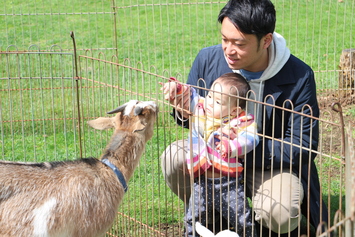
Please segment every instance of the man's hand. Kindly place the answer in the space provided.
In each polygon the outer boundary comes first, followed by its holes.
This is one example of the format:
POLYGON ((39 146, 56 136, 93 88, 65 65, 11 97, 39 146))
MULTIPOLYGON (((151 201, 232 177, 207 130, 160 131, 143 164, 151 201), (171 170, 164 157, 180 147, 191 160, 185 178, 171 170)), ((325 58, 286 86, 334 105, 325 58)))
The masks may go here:
POLYGON ((174 106, 175 109, 185 118, 189 118, 189 115, 191 115, 190 108, 189 109, 190 101, 190 90, 188 86, 185 86, 179 83, 175 78, 171 77, 168 83, 159 83, 164 86, 161 89, 165 95, 164 94, 164 99, 174 106))

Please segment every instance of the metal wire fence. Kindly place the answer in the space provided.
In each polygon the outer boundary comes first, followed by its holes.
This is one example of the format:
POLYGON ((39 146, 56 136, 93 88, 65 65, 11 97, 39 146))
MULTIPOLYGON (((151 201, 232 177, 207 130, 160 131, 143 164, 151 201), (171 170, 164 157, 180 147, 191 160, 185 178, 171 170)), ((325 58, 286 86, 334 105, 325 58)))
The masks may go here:
MULTIPOLYGON (((28 161, 43 161, 62 160, 93 156, 99 157, 109 138, 110 133, 91 131, 86 125, 85 121, 105 114, 105 112, 131 99, 146 100, 154 100, 159 104, 161 111, 155 136, 147 147, 145 156, 130 183, 130 189, 118 213, 118 217, 110 234, 116 236, 180 236, 183 232, 184 205, 166 186, 161 171, 159 157, 167 145, 178 139, 186 138, 188 132, 174 124, 173 120, 169 114, 171 107, 163 100, 158 82, 167 80, 162 73, 145 71, 138 68, 143 65, 120 64, 113 60, 109 61, 104 57, 100 59, 85 54, 79 57, 80 72, 79 77, 74 77, 74 56, 68 53, 32 52, 30 53, 1 53, 3 60, 7 62, 7 77, 2 77, 1 102, 1 130, 2 158, 7 160, 28 161), (71 74, 58 76, 55 72, 65 66, 72 67, 71 74), (46 70, 40 70, 43 62, 50 62, 46 70), (21 65, 21 74, 16 73, 17 65, 21 65)), ((317 153, 317 162, 321 180, 323 199, 330 208, 329 218, 337 223, 352 218, 353 213, 348 211, 345 198, 352 193, 346 193, 346 180, 351 183, 350 176, 346 176, 345 168, 350 165, 350 173, 354 172, 351 164, 346 164, 353 156, 353 146, 346 146, 344 140, 351 140, 351 130, 344 134, 344 126, 341 122, 342 114, 331 110, 324 109, 320 119, 320 147, 317 153)), ((313 231, 309 223, 301 223, 305 231, 313 231)), ((337 229, 336 225, 326 227, 337 229)), ((342 109, 336 105, 335 110, 342 109)))
MULTIPOLYGON (((218 26, 215 18, 225 2, 183 1, 118 1, 58 2, 35 2, 5 1, 0 14, 4 24, 0 24, 0 121, 0 142, 2 159, 20 161, 47 161, 72 159, 92 156, 99 157, 109 138, 110 132, 91 131, 86 125, 87 120, 100 116, 130 99, 154 100, 161 106, 155 135, 148 144, 145 155, 129 184, 130 188, 118 213, 116 221, 107 236, 182 236, 184 229, 183 217, 186 206, 166 187, 161 170, 159 157, 170 142, 188 137, 188 132, 176 125, 170 115, 171 106, 164 102, 159 83, 174 75, 184 82, 195 55, 203 47, 219 43, 218 26), (73 48, 73 41, 69 34, 74 31, 77 45, 73 48)), ((354 151, 352 124, 353 118, 352 108, 354 91, 353 78, 349 78, 344 87, 338 87, 347 72, 353 72, 354 68, 338 68, 343 51, 352 47, 354 39, 353 15, 355 11, 355 3, 351 1, 288 1, 274 0, 278 16, 277 31, 284 35, 292 52, 313 67, 318 89, 318 99, 323 110, 320 119, 320 144, 317 153, 317 165, 321 180, 322 198, 330 209, 327 229, 332 230, 335 236, 354 236, 354 194, 352 190, 355 167, 353 163, 354 151), (350 108, 345 114, 340 108, 350 108), (340 101, 335 105, 332 110, 331 103, 340 101)), ((300 234, 315 235, 316 231, 305 218, 300 224, 300 234)))

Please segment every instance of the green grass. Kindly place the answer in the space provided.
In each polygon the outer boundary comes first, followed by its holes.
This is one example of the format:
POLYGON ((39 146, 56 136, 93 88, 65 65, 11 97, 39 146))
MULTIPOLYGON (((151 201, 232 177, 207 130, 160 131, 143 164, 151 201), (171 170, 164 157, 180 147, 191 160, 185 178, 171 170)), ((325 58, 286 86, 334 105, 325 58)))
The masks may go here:
MULTIPOLYGON (((119 62, 128 57, 134 66, 141 61, 146 68, 154 65, 160 71, 167 69, 172 74, 181 73, 185 79, 193 60, 199 49, 220 42, 219 25, 216 19, 219 11, 224 4, 215 2, 203 4, 202 0, 191 0, 189 5, 187 0, 176 1, 172 0, 157 1, 150 0, 127 0, 115 1, 116 8, 111 7, 115 5, 110 1, 64 1, 39 2, 34 0, 25 2, 17 0, 13 1, 6 0, 0 10, 0 18, 2 23, 0 27, 0 49, 5 50, 8 45, 14 44, 22 50, 28 49, 30 45, 35 44, 41 49, 47 49, 54 44, 58 45, 64 50, 69 50, 73 48, 69 33, 74 30, 76 38, 78 49, 102 49, 109 57, 116 52, 108 49, 117 48, 119 62), (116 18, 116 30, 114 23, 116 18), (114 40, 117 33, 117 41, 114 40)), ((340 1, 325 0, 319 1, 301 0, 297 1, 275 0, 274 2, 277 12, 277 24, 276 31, 284 35, 292 52, 313 67, 315 71, 328 70, 336 70, 339 62, 339 58, 342 50, 353 46, 355 29, 353 25, 354 5, 352 1, 340 1)))
MULTIPOLYGON (((215 2, 202 4, 202 0, 181 1, 171 0, 125 0, 113 2, 105 0, 97 1, 36 1, 5 0, 0 10, 0 51, 31 50, 31 54, 0 54, 0 150, 3 159, 25 161, 44 161, 74 159, 80 156, 80 141, 82 141, 83 156, 99 156, 111 135, 109 131, 98 132, 89 129, 85 122, 89 119, 104 115, 108 111, 130 99, 154 100, 161 101, 162 97, 158 82, 164 77, 177 76, 181 81, 185 81, 194 57, 202 47, 220 43, 219 26, 216 20, 219 11, 224 4, 215 2), (130 67, 124 67, 80 57, 78 64, 78 73, 83 79, 78 81, 79 91, 73 67, 72 42, 69 31, 74 31, 79 54, 119 63, 130 67), (41 50, 55 51, 56 54, 33 53, 41 50), (78 122, 79 113, 82 120, 78 122)), ((337 68, 341 51, 354 45, 355 29, 352 24, 355 7, 353 1, 312 0, 301 0, 297 1, 275 0, 277 15, 277 31, 285 37, 292 52, 314 68, 318 89, 337 89, 337 68)), ((188 134, 175 126, 169 114, 170 107, 159 102, 161 112, 158 120, 156 134, 148 144, 145 155, 129 185, 130 189, 121 208, 122 212, 151 226, 155 226, 159 223, 181 223, 183 206, 165 185, 160 168, 159 156, 169 143, 188 134)), ((341 190, 339 162, 324 157, 321 172, 324 199, 329 200, 333 215, 344 195, 341 190)), ((354 109, 350 108, 345 115, 355 117, 354 109)), ((117 233, 124 228, 117 222, 117 233)), ((330 155, 338 158, 338 153, 330 155)))

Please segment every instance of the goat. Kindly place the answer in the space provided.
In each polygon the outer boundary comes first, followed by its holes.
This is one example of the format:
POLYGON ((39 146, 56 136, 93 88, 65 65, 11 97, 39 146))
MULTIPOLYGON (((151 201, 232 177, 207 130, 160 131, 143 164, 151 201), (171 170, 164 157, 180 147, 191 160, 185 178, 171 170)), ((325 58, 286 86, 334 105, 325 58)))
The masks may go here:
POLYGON ((0 161, 0 236, 6 236, 27 237, 31 236, 42 237, 48 236, 53 237, 69 236, 74 237, 92 237, 103 236, 113 223, 119 205, 125 193, 126 184, 132 175, 144 151, 146 143, 153 136, 154 124, 158 111, 156 104, 151 101, 141 102, 132 100, 127 103, 108 113, 109 114, 118 113, 113 117, 108 118, 100 117, 87 123, 92 127, 100 130, 115 128, 113 136, 100 158, 86 158, 70 161, 35 163, 0 161))

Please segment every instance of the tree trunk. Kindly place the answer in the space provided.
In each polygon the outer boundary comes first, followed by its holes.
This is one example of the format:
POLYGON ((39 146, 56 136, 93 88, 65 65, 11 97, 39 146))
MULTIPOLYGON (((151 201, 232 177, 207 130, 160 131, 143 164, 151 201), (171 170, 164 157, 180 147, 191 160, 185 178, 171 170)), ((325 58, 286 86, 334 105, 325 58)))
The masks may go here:
POLYGON ((344 102, 344 100, 350 102, 349 99, 352 100, 355 91, 355 87, 354 83, 355 79, 355 48, 351 48, 353 49, 344 49, 340 57, 339 72, 339 99, 344 102))

